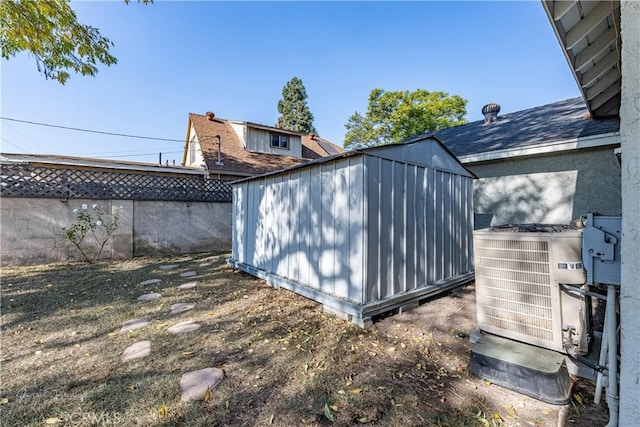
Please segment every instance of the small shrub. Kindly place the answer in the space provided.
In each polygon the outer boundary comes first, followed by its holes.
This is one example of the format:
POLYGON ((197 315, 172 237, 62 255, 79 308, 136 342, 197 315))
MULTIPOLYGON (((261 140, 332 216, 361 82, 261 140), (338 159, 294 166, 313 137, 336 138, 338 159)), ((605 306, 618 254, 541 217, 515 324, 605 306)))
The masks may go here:
POLYGON ((82 204, 81 208, 74 209, 73 212, 76 216, 75 222, 68 227, 62 227, 63 235, 66 239, 73 243, 80 252, 87 263, 93 263, 98 260, 107 242, 118 227, 120 215, 120 208, 116 209, 111 217, 106 213, 104 207, 94 204, 90 207, 86 204, 82 204), (86 240, 87 236, 90 236, 88 240, 92 240, 97 243, 98 249, 94 256, 90 258, 89 249, 91 243, 86 240))

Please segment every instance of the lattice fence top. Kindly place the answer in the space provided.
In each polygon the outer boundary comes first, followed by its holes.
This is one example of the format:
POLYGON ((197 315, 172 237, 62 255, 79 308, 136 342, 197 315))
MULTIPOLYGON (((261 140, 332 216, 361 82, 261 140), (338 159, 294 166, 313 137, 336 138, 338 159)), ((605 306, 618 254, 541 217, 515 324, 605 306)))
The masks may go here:
POLYGON ((173 176, 63 168, 54 168, 25 165, 0 165, 0 196, 5 197, 81 198, 135 200, 178 201, 232 202, 232 187, 227 181, 207 179, 200 175, 173 176))

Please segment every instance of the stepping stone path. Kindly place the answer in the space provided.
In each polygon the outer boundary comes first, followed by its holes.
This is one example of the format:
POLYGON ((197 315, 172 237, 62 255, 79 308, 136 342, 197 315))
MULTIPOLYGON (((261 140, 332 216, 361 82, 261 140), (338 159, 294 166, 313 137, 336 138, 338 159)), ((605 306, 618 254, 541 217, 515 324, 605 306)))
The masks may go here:
POLYGON ((188 282, 178 286, 179 289, 183 289, 183 290, 195 288, 197 284, 196 280, 191 282, 188 282))
POLYGON ((145 294, 138 297, 137 300, 143 302, 152 301, 160 298, 161 296, 161 294, 157 293, 148 293, 150 294, 145 294))
MULTIPOLYGON (((203 399, 207 390, 213 389, 224 377, 224 372, 217 368, 208 368, 186 373, 181 377, 180 384, 182 401, 203 399)), ((122 363, 148 356, 151 351, 151 340, 137 341, 125 349, 121 357, 122 363)), ((202 326, 192 320, 176 323, 166 330, 173 334, 184 334, 198 329, 202 326)), ((148 319, 132 319, 125 322, 119 333, 125 333, 146 327, 151 323, 148 319)), ((177 303, 170 306, 171 314, 177 314, 191 310, 195 308, 195 303, 177 303)), ((161 293, 149 293, 138 296, 137 301, 153 301, 162 297, 161 293)), ((199 264, 200 268, 211 266, 214 262, 219 261, 224 256, 213 256, 205 259, 199 264)), ((186 290, 195 288, 198 282, 192 281, 178 285, 179 289, 186 290)), ((140 282, 141 286, 152 285, 162 282, 162 279, 155 278, 140 282)), ((171 270, 179 267, 179 264, 166 264, 158 266, 160 270, 171 270)), ((179 277, 192 277, 197 275, 196 270, 179 273, 179 277)), ((179 261, 191 261, 194 259, 189 257, 179 261)))
POLYGON ((171 306, 171 314, 176 314, 184 312, 192 309, 195 308, 195 304, 189 303, 176 303, 171 306))
POLYGON ((224 377, 224 373, 221 369, 215 368, 207 368, 183 374, 180 381, 181 393, 181 401, 195 400, 199 400, 203 399, 207 389, 213 389, 224 377))
POLYGON ((128 361, 148 356, 150 353, 151 345, 150 341, 146 340, 144 341, 140 341, 133 344, 125 349, 121 357, 121 362, 128 362, 128 361))
POLYGON ((131 331, 142 328, 146 326, 150 323, 148 320, 144 319, 131 319, 133 320, 126 321, 123 325, 119 333, 123 333, 131 331))
POLYGON ((170 333, 177 334, 181 334, 193 331, 199 329, 201 325, 192 321, 184 321, 186 322, 181 322, 167 329, 170 333))

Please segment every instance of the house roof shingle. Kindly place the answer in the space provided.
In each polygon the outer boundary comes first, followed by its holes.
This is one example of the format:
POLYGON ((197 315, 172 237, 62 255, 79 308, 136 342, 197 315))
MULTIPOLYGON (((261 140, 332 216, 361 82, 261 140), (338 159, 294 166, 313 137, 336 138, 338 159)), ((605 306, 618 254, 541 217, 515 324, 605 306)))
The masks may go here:
POLYGON ((406 141, 412 141, 429 136, 435 136, 439 139, 458 157, 533 146, 544 144, 618 132, 620 127, 618 118, 596 119, 589 119, 588 110, 582 98, 578 97, 550 104, 499 116, 497 121, 486 124, 481 120, 458 126, 411 137, 406 141))
MULTIPOLYGON (((328 156, 332 154, 322 147, 318 141, 319 140, 324 144, 328 144, 338 152, 343 152, 343 149, 316 136, 314 140, 308 135, 300 134, 302 143, 302 158, 275 154, 252 152, 245 149, 228 120, 216 118, 209 120, 204 115, 189 113, 189 119, 194 128, 199 140, 202 154, 208 169, 215 173, 227 173, 241 175, 257 175, 294 166, 306 161, 328 156), (220 135, 221 139, 220 148, 223 166, 216 165, 218 154, 217 139, 214 135, 220 135)), ((272 128, 262 125, 254 125, 259 127, 272 128)), ((251 123, 245 123, 250 126, 255 126, 251 123)))

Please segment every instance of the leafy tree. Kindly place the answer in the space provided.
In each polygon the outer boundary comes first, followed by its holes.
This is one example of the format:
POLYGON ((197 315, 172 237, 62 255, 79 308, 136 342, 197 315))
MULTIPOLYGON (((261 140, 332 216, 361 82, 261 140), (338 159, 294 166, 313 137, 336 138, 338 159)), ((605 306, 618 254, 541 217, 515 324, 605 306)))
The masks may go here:
POLYGON ((364 116, 357 112, 352 115, 345 126, 347 130, 344 145, 348 149, 361 148, 398 142, 410 136, 430 131, 434 131, 466 123, 465 117, 467 100, 457 95, 450 96, 444 92, 431 92, 421 89, 413 91, 393 91, 387 92, 381 89, 375 89, 370 92, 367 111, 364 116))
MULTIPOLYGON (((69 70, 84 75, 94 76, 98 72, 97 63, 109 66, 117 63, 117 59, 108 52, 114 44, 107 38, 101 35, 97 28, 79 23, 77 17, 68 0, 0 0, 0 45, 2 58, 8 59, 23 51, 29 52, 35 57, 37 69, 48 79, 56 80, 63 85, 70 76, 69 70)), ((152 3, 153 0, 137 0, 145 4, 152 3)))
POLYGON ((293 77, 290 81, 287 82, 282 91, 282 98, 278 103, 278 111, 281 115, 278 119, 279 127, 292 131, 308 133, 318 133, 312 123, 314 118, 308 107, 306 100, 308 96, 302 80, 297 77, 293 77))

